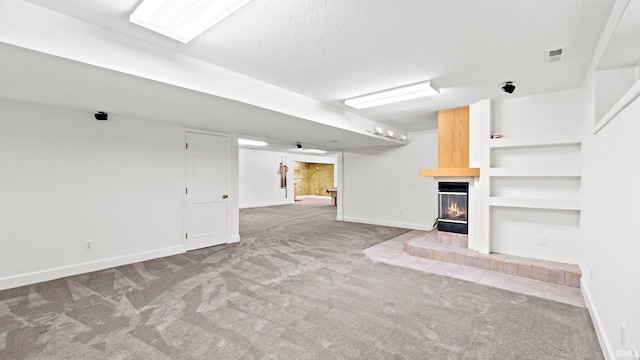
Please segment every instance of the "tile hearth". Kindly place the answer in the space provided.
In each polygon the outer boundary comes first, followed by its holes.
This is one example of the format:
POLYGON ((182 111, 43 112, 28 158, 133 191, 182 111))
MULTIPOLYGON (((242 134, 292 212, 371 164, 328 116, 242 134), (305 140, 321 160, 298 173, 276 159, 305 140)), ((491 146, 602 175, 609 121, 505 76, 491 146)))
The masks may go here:
POLYGON ((581 272, 577 265, 561 263, 537 259, 515 256, 494 253, 490 254, 482 254, 467 248, 466 236, 452 233, 430 231, 421 233, 404 242, 404 251, 410 255, 430 259, 474 267, 520 277, 574 287, 580 287, 581 272))
MULTIPOLYGON (((368 248, 363 251, 366 256, 373 260, 389 264, 437 274, 474 282, 515 292, 544 298, 577 306, 584 307, 582 295, 579 288, 551 282, 543 281, 525 277, 517 276, 517 271, 520 259, 516 260, 510 257, 507 266, 508 272, 504 272, 504 264, 502 272, 492 271, 490 258, 487 267, 487 262, 481 260, 474 263, 465 256, 461 257, 464 252, 454 251, 444 252, 436 249, 436 259, 438 254, 442 255, 442 260, 434 260, 432 251, 432 258, 413 256, 404 251, 405 243, 419 243, 428 239, 419 239, 426 234, 437 237, 436 232, 410 231, 404 234, 368 248), (453 262, 445 262, 445 256, 453 262), (479 268, 478 264, 483 264, 479 268)), ((447 249, 447 245, 439 244, 437 239, 429 238, 432 243, 441 249, 447 249)), ((524 266, 531 266, 531 277, 535 274, 533 263, 533 258, 530 265, 527 260, 522 260, 524 266)), ((457 248, 463 250, 477 254, 477 252, 467 249, 457 248)), ((526 274, 527 267, 523 267, 523 274, 526 274)), ((483 258, 490 255, 479 254, 483 258)))

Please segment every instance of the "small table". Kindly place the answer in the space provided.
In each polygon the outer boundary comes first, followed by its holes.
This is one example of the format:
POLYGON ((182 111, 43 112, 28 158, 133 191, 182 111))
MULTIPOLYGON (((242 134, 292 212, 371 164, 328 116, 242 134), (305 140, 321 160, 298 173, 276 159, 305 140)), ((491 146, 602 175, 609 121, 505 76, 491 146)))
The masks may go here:
POLYGON ((332 201, 332 206, 337 206, 337 197, 338 189, 337 187, 333 187, 331 188, 327 188, 327 193, 330 193, 332 201))

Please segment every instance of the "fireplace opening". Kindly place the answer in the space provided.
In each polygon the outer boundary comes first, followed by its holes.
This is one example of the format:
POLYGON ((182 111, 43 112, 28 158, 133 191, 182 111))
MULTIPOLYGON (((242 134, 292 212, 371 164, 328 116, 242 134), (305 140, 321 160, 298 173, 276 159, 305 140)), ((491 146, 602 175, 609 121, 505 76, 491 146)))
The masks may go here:
POLYGON ((438 198, 439 202, 438 213, 438 230, 463 234, 468 234, 468 183, 464 182, 440 182, 438 185, 438 198))

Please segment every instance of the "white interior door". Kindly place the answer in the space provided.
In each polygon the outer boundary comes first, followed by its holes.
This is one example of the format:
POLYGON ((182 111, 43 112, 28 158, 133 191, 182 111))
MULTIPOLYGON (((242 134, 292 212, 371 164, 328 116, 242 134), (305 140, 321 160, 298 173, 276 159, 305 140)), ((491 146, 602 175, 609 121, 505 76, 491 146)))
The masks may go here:
POLYGON ((228 204, 227 200, 229 185, 229 138, 225 136, 187 132, 187 142, 186 151, 187 155, 186 174, 187 187, 185 191, 185 223, 186 233, 185 248, 189 250, 221 244, 228 242, 228 204))

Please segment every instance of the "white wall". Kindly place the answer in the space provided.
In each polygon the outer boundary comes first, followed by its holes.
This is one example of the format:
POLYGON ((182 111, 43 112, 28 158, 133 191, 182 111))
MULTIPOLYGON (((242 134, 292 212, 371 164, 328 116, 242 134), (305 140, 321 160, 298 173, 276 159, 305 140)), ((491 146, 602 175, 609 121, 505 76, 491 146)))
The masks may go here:
POLYGON ((437 168, 437 130, 410 133, 408 145, 395 147, 352 150, 343 153, 343 162, 342 216, 341 220, 425 230, 431 229, 433 220, 437 215, 437 182, 432 178, 418 176, 420 168, 437 168))
POLYGON ((640 131, 640 97, 635 100, 594 136, 592 127, 595 122, 594 78, 590 75, 583 90, 584 95, 585 123, 583 148, 584 158, 582 190, 582 200, 583 206, 581 227, 582 241, 582 252, 580 264, 583 274, 581 286, 606 355, 611 359, 623 357, 621 351, 630 351, 632 345, 640 352, 640 272, 638 268, 640 256, 640 239, 637 229, 640 199, 640 142, 638 138, 640 131), (621 345, 621 324, 626 325, 626 348, 621 345))
POLYGON ((338 169, 336 156, 318 156, 241 148, 239 156, 239 190, 240 208, 244 208, 290 204, 294 202, 294 162, 324 163, 334 165, 334 183, 336 182, 338 169), (289 169, 287 176, 288 189, 280 189, 280 175, 277 174, 280 161, 285 161, 289 169))
MULTIPOLYGON (((7 288, 50 279, 183 252, 182 205, 184 162, 184 130, 181 126, 132 118, 111 114, 108 121, 95 121, 92 112, 0 100, 0 244, 0 289, 7 288), (93 240, 93 250, 84 249, 86 240, 93 240)), ((230 239, 238 239, 238 228, 229 229, 230 239)), ((230 223, 237 222, 231 210, 230 223)))
POLYGON ((492 133, 499 133, 505 138, 528 139, 532 140, 558 137, 564 135, 574 135, 579 138, 581 131, 581 107, 579 89, 566 91, 497 101, 493 103, 492 133))

